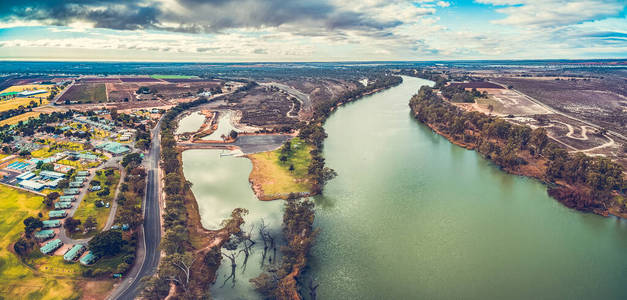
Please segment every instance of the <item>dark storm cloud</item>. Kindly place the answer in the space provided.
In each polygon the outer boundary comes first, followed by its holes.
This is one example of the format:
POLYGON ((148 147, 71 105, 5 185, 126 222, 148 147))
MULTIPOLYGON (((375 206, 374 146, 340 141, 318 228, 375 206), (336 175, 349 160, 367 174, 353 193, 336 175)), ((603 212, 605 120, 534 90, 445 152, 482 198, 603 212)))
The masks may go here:
POLYGON ((191 33, 208 32, 216 32, 227 29, 247 27, 275 27, 285 25, 297 25, 303 27, 309 27, 315 31, 343 29, 351 29, 367 31, 388 29, 401 25, 400 21, 388 22, 380 22, 365 14, 359 12, 347 11, 321 0, 178 0, 177 4, 183 9, 174 9, 164 8, 162 4, 153 0, 115 0, 111 1, 91 0, 71 0, 67 1, 57 0, 49 1, 45 0, 31 1, 2 0, 0 4, 0 19, 5 21, 18 20, 34 20, 53 25, 66 25, 80 20, 94 23, 96 27, 121 30, 152 29, 191 33))

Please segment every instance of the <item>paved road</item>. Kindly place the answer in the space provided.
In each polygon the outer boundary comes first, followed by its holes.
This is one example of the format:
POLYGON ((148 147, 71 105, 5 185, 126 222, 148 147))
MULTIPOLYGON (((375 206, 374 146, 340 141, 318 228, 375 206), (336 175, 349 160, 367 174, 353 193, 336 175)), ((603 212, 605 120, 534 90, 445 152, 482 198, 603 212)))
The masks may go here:
POLYGON ((108 298, 110 299, 133 299, 139 295, 142 290, 141 278, 153 275, 157 270, 160 257, 160 252, 159 247, 161 236, 160 209, 159 202, 160 185, 159 174, 160 148, 160 138, 159 133, 161 121, 160 120, 152 131, 153 140, 148 155, 144 158, 147 165, 147 174, 148 178, 147 183, 146 196, 144 200, 144 223, 139 232, 138 240, 137 259, 133 267, 126 277, 117 287, 108 298))

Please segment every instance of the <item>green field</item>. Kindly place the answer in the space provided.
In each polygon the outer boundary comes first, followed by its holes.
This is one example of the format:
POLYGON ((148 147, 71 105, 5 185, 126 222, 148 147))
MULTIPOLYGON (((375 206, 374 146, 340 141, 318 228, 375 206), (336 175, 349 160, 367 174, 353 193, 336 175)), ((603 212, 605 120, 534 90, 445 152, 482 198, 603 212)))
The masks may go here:
POLYGON ((160 75, 156 74, 154 75, 150 75, 151 78, 158 79, 192 79, 199 78, 196 76, 178 75, 160 75))
POLYGON ((253 182, 260 185, 265 195, 285 194, 303 192, 309 192, 311 189, 311 183, 309 182, 308 169, 311 159, 311 154, 312 146, 307 144, 302 140, 298 138, 294 138, 291 142, 292 146, 291 151, 286 162, 281 162, 279 158, 281 155, 281 149, 276 149, 278 150, 248 155, 253 162, 253 170, 250 176, 253 182), (290 170, 290 166, 293 166, 294 170, 290 170))
POLYGON ((7 299, 65 299, 78 297, 80 293, 76 290, 75 283, 76 272, 65 270, 76 270, 75 266, 66 267, 62 259, 39 256, 29 261, 30 266, 24 264, 12 251, 12 245, 18 238, 23 231, 23 220, 29 216, 36 216, 38 212, 43 211, 42 197, 0 185, 0 279, 0 298, 7 299))
POLYGON ((94 216, 96 219, 97 225, 97 229, 83 235, 82 231, 72 233, 72 238, 82 238, 89 237, 94 235, 102 230, 109 216, 110 208, 96 206, 96 202, 101 200, 105 203, 109 202, 112 204, 115 192, 120 179, 120 174, 119 170, 115 170, 113 176, 112 185, 106 185, 106 177, 104 174, 94 176, 94 180, 99 180, 103 189, 108 186, 110 190, 110 194, 102 197, 97 195, 98 191, 89 192, 78 208, 73 217, 76 219, 80 219, 83 225, 88 216, 94 216))

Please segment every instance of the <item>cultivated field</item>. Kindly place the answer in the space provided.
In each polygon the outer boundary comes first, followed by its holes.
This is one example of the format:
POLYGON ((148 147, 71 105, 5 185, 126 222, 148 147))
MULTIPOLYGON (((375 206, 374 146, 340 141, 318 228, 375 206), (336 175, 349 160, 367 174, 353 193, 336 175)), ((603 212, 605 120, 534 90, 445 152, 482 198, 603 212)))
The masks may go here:
POLYGON ((74 84, 59 98, 58 102, 65 103, 66 101, 73 102, 77 102, 82 104, 89 103, 100 103, 107 102, 106 88, 104 83, 83 83, 79 84, 74 84))

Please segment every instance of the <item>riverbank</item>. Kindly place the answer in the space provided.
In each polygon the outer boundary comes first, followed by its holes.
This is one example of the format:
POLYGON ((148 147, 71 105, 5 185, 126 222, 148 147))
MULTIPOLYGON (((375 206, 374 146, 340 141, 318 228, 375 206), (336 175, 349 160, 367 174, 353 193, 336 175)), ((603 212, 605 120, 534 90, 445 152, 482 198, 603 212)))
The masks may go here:
POLYGON ((621 217, 627 216, 626 208, 621 191, 623 176, 622 167, 606 158, 589 157, 584 154, 571 155, 549 139, 544 129, 540 128, 533 130, 526 126, 512 124, 500 118, 486 115, 479 112, 465 112, 444 100, 429 88, 424 88, 410 100, 410 106, 414 117, 451 142, 462 147, 476 151, 499 166, 506 172, 517 175, 535 178, 547 185, 549 195, 568 207, 605 216, 611 214, 621 217))

